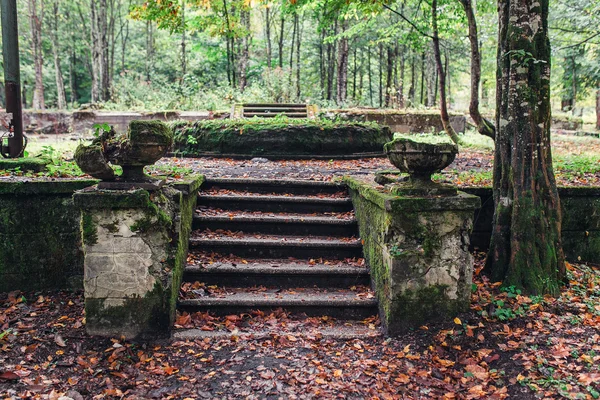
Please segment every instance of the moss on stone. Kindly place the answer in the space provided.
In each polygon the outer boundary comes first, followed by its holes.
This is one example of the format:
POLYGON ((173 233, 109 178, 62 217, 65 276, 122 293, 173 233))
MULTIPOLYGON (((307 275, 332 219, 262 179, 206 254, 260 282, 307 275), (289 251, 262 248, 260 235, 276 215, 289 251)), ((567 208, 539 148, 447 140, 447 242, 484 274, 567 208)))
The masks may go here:
POLYGON ((448 318, 468 309, 469 303, 464 301, 449 298, 446 285, 432 285, 415 291, 411 290, 407 290, 400 294, 396 295, 391 303, 392 305, 385 320, 391 325, 387 328, 397 331, 401 331, 412 328, 441 319, 448 318))
POLYGON ((148 191, 140 189, 126 191, 118 190, 89 190, 79 191, 74 194, 73 198, 75 205, 83 209, 106 208, 110 209, 127 208, 138 208, 147 206, 150 199, 150 195, 148 191))
POLYGON ((140 142, 140 141, 153 143, 170 147, 173 142, 173 133, 170 127, 162 121, 158 120, 134 120, 130 122, 128 132, 128 137, 132 143, 140 142))
POLYGON ((26 157, 22 158, 9 159, 0 158, 0 170, 13 170, 17 169, 21 171, 41 172, 46 170, 47 165, 51 163, 51 160, 41 157, 34 158, 32 157, 26 157))
POLYGON ((97 232, 97 227, 93 220, 93 216, 88 212, 82 212, 81 223, 82 240, 85 245, 92 245, 96 244, 98 239, 97 232))
POLYGON ((336 123, 325 120, 311 120, 277 119, 259 119, 203 121, 185 125, 179 123, 175 124, 175 151, 187 155, 215 154, 256 156, 299 155, 344 155, 373 152, 381 153, 383 144, 391 139, 392 135, 388 128, 372 123, 336 123))

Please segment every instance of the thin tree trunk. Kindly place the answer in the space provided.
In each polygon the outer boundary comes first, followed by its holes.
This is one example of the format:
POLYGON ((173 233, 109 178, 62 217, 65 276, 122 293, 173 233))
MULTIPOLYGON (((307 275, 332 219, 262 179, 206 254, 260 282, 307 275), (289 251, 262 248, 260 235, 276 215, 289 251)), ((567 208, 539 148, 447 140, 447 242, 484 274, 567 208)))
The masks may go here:
POLYGON ((283 68, 283 52, 284 38, 285 18, 282 10, 281 14, 280 23, 280 30, 278 46, 278 56, 279 68, 283 68))
POLYGON ((476 20, 472 4, 472 0, 460 0, 466 13, 468 24, 468 35, 470 43, 471 59, 471 86, 469 110, 470 115, 474 122, 479 133, 494 139, 496 134, 494 124, 482 116, 479 109, 479 91, 481 76, 481 57, 479 47, 478 33, 476 20))
POLYGON ((405 52, 405 46, 403 45, 400 50, 401 54, 400 59, 400 77, 398 87, 398 91, 397 95, 398 101, 398 107, 402 109, 405 108, 404 86, 405 74, 405 65, 406 61, 405 52))
POLYGON ((298 17, 296 13, 295 12, 294 17, 293 23, 292 40, 290 49, 289 66, 289 87, 293 86, 292 85, 293 69, 293 57, 295 49, 296 34, 298 26, 298 17))
POLYGON ((409 89, 408 96, 411 108, 412 107, 414 107, 416 98, 415 99, 416 85, 416 76, 415 78, 416 70, 416 63, 414 55, 415 54, 411 55, 411 81, 409 89))
POLYGON ((247 70, 249 58, 249 50, 251 38, 250 21, 250 9, 249 7, 246 9, 242 9, 240 12, 241 25, 245 28, 244 36, 242 38, 242 49, 239 61, 239 77, 240 91, 243 93, 247 85, 247 70))
POLYGON ((421 79, 420 84, 421 82, 420 91, 420 103, 424 105, 426 104, 424 96, 425 82, 425 68, 426 62, 425 64, 426 53, 424 50, 421 57, 421 79))
MULTIPOLYGON (((181 27, 182 31, 181 42, 181 73, 180 84, 184 83, 185 76, 187 72, 187 65, 186 42, 186 18, 185 14, 186 4, 186 0, 182 0, 181 11, 181 27)), ((225 8, 226 10, 226 3, 225 8)))
POLYGON ((352 90, 352 97, 353 101, 356 101, 356 97, 357 91, 356 93, 357 83, 357 47, 355 46, 353 50, 353 69, 352 90))
MULTIPOLYGON (((344 36, 339 40, 337 64, 337 93, 336 100, 339 106, 346 102, 348 77, 348 63, 349 45, 347 37, 344 36)), ((343 35, 348 28, 348 20, 344 19, 341 27, 342 33, 343 35)))
POLYGON ((367 60, 368 64, 367 67, 368 71, 369 91, 370 106, 372 107, 374 104, 373 87, 372 82, 372 78, 371 57, 371 48, 367 46, 367 60))
POLYGON ((379 107, 382 108, 384 99, 383 98, 384 93, 383 92, 383 68, 384 58, 383 45, 379 43, 379 107))
POLYGON ((577 92, 577 71, 575 58, 574 54, 571 58, 572 64, 572 104, 571 108, 573 115, 575 112, 577 92))
POLYGON ((388 108, 392 107, 391 101, 392 99, 393 74, 394 70, 394 54, 392 46, 387 46, 387 58, 386 79, 385 102, 385 107, 388 108))
POLYGON ((35 81, 32 103, 32 108, 37 109, 45 109, 43 78, 43 60, 42 37, 42 26, 44 10, 44 5, 43 0, 29 0, 28 2, 30 25, 31 29, 32 45, 34 61, 35 81))
POLYGON ((64 83, 60 61, 59 52, 58 28, 58 24, 59 8, 58 0, 55 0, 53 4, 53 11, 54 15, 52 29, 52 47, 54 60, 55 70, 56 87, 57 95, 57 105, 58 109, 65 109, 67 105, 66 102, 66 97, 64 83))
POLYGON ((301 54, 301 42, 303 23, 302 16, 299 16, 297 24, 298 24, 297 30, 296 47, 297 45, 296 54, 296 98, 300 101, 301 93, 301 70, 300 66, 301 54))
POLYGON ((447 107, 446 88, 446 77, 441 58, 438 27, 437 20, 437 0, 432 0, 432 19, 434 52, 437 68, 437 74, 439 78, 440 100, 440 108, 442 124, 447 134, 449 135, 453 142, 458 144, 460 140, 450 123, 447 107))
POLYGON ((600 130, 600 88, 598 88, 596 92, 596 129, 599 130, 600 130))
POLYGON ((153 63, 154 53, 154 43, 153 30, 153 26, 151 21, 146 21, 146 50, 145 69, 146 81, 151 82, 151 77, 152 71, 154 67, 153 63))
POLYGON ((320 39, 318 43, 319 57, 319 64, 320 84, 320 88, 321 98, 323 99, 325 98, 326 86, 325 87, 326 81, 326 75, 325 62, 324 47, 323 43, 324 41, 325 33, 324 29, 321 29, 320 34, 320 39))
POLYGON ((533 4, 528 0, 499 0, 498 5, 499 19, 498 40, 497 98, 496 125, 498 129, 495 146, 494 161, 494 196, 495 208, 492 238, 486 264, 486 270, 494 281, 502 281, 505 287, 513 285, 533 294, 549 293, 556 294, 565 276, 565 264, 561 241, 561 209, 552 164, 550 137, 551 114, 550 93, 550 68, 551 54, 548 36, 548 16, 549 0, 540 0, 533 4))
POLYGON ((270 31, 271 27, 270 14, 270 8, 268 4, 265 9, 265 26, 266 48, 266 54, 267 68, 271 69, 272 65, 272 52, 271 35, 270 31))

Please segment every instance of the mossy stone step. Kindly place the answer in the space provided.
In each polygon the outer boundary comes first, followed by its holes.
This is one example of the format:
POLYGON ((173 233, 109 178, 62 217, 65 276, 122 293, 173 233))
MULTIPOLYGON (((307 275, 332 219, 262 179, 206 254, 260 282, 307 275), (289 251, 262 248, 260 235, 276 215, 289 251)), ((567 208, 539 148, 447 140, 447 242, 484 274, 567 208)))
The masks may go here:
POLYGON ((347 288, 357 285, 369 285, 369 270, 365 267, 350 265, 340 265, 310 264, 308 260, 300 260, 293 262, 286 259, 275 259, 244 263, 218 262, 202 265, 188 264, 184 272, 184 280, 189 282, 198 281, 203 282, 208 285, 220 285, 224 283, 240 287, 249 287, 261 285, 268 287, 288 288, 295 287, 319 287, 323 288, 330 287, 347 288))
POLYGON ((352 211, 353 207, 350 198, 320 198, 312 196, 283 196, 261 195, 206 195, 201 192, 198 198, 197 204, 202 206, 218 208, 226 210, 257 210, 267 212, 312 213, 337 212, 345 212, 352 211))
POLYGON ((225 178, 211 178, 206 180, 202 186, 202 190, 208 190, 217 188, 227 190, 246 191, 265 194, 272 194, 276 193, 292 195, 306 196, 320 194, 329 194, 341 192, 347 192, 347 185, 343 183, 301 180, 265 179, 225 178))
POLYGON ((235 288, 232 288, 230 293, 216 297, 205 297, 194 299, 187 299, 179 300, 178 308, 183 311, 195 312, 199 311, 212 313, 218 315, 226 315, 257 310, 267 312, 278 308, 282 308, 291 313, 304 313, 308 315, 327 315, 335 318, 356 319, 362 319, 377 315, 377 301, 373 298, 361 297, 356 293, 345 290, 331 290, 326 292, 315 290, 299 289, 297 293, 283 292, 250 292, 235 288))
POLYGON ((258 215, 238 215, 227 213, 220 215, 207 215, 205 216, 201 213, 194 216, 193 229, 209 229, 213 231, 220 229, 232 231, 243 231, 247 233, 257 233, 287 235, 306 235, 349 236, 358 235, 358 227, 355 219, 344 219, 328 216, 322 217, 301 215, 303 214, 280 216, 258 215))
POLYGON ((360 240, 322 239, 311 238, 300 241, 287 236, 281 236, 276 238, 261 239, 252 237, 230 238, 202 238, 194 237, 190 238, 189 248, 216 252, 222 254, 231 254, 239 257, 250 258, 285 258, 290 257, 302 259, 335 258, 354 258, 362 257, 362 246, 360 240))

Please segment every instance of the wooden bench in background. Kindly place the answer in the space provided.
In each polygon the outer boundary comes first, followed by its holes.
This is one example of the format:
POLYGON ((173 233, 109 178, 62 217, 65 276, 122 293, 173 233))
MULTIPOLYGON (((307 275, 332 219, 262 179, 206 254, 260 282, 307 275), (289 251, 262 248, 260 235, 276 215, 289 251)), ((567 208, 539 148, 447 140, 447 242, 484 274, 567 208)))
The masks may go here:
POLYGON ((254 117, 271 118, 282 115, 292 118, 315 118, 317 111, 317 106, 313 105, 303 104, 277 103, 266 103, 262 104, 258 103, 245 103, 243 104, 237 104, 233 106, 231 117, 234 118, 250 118, 254 117))

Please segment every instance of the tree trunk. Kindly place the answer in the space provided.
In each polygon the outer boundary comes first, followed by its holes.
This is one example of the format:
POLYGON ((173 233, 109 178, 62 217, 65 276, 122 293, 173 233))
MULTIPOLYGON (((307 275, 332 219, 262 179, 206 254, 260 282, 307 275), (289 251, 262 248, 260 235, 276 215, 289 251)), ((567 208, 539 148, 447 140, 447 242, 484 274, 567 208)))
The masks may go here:
POLYGON ((352 82, 352 98, 355 103, 356 100, 357 90, 357 72, 358 74, 357 65, 357 49, 356 45, 353 49, 353 70, 352 75, 353 73, 352 82))
POLYGON ((67 105, 66 98, 65 89, 61 66, 60 61, 59 52, 58 25, 59 5, 57 0, 55 0, 53 4, 53 11, 54 15, 52 29, 52 47, 54 60, 55 70, 56 87, 57 95, 57 105, 58 109, 65 109, 67 105))
POLYGON ((384 57, 383 46, 380 42, 379 47, 379 107, 382 108, 384 99, 383 98, 383 69, 384 57))
POLYGON ((42 26, 44 10, 44 5, 43 0, 29 0, 28 3, 31 31, 33 55, 34 60, 35 82, 32 103, 32 108, 37 109, 45 109, 43 78, 43 60, 42 37, 42 26))
MULTIPOLYGON (((349 46, 347 37, 342 37, 339 41, 338 49, 337 68, 337 95, 336 99, 339 106, 346 102, 347 93, 348 69, 348 60, 349 46)), ((348 28, 348 20, 344 19, 342 23, 342 35, 348 28)))
POLYGON ((297 24, 298 24, 297 30, 296 47, 297 45, 296 54, 296 98, 300 101, 301 93, 301 71, 300 67, 301 53, 301 42, 303 22, 301 16, 299 16, 297 24))
POLYGON ((572 99, 571 108, 573 115, 575 112, 577 92, 577 75, 576 60, 574 54, 571 58, 572 64, 572 99))
POLYGON ((367 46, 367 67, 368 71, 369 91, 369 98, 370 100, 369 104, 371 107, 374 105, 374 101, 372 79, 371 55, 371 48, 367 46))
POLYGON ((266 62, 268 70, 272 67, 272 49, 270 27, 271 23, 270 18, 270 8, 267 3, 265 10, 265 27, 266 49, 266 62))
POLYGON ((153 64, 154 50, 154 46, 153 27, 152 22, 148 20, 146 23, 146 50, 145 69, 146 81, 151 82, 151 76, 154 65, 153 64))
POLYGON ((108 66, 107 19, 106 13, 107 9, 107 4, 106 0, 90 0, 91 20, 91 40, 92 62, 92 82, 91 99, 92 103, 109 100, 110 87, 108 66))
POLYGON ((470 43, 471 59, 471 86, 469 110, 470 115, 474 122, 479 133, 495 140, 495 128, 493 124, 482 116, 479 109, 479 89, 481 77, 481 57, 479 47, 478 30, 475 16, 472 4, 472 0, 460 0, 466 14, 468 23, 468 35, 470 43))
POLYGON ((294 17, 293 23, 292 40, 290 49, 289 68, 289 82, 288 86, 291 88, 292 87, 293 67, 293 57, 295 49, 296 33, 298 26, 298 17, 296 13, 295 12, 294 17))
POLYGON ((278 57, 279 67, 283 69, 283 43, 285 23, 285 18, 283 14, 283 9, 281 12, 280 27, 280 31, 278 45, 278 57))
POLYGON ((324 43, 325 33, 324 29, 321 29, 320 34, 320 39, 318 43, 319 57, 319 65, 320 87, 321 99, 325 99, 326 77, 325 61, 324 46, 323 41, 324 43))
MULTIPOLYGON (((186 0, 182 0, 181 11, 181 27, 182 31, 181 42, 181 73, 180 84, 184 84, 184 79, 187 72, 187 65, 186 42, 186 19, 185 14, 186 4, 186 0)), ((226 6, 225 4, 225 9, 227 9, 226 6)))
POLYGON ((414 107, 416 98, 415 96, 416 88, 416 63, 414 55, 414 53, 411 57, 411 81, 408 94, 409 102, 410 107, 414 107))
POLYGON ((596 94, 596 129, 599 130, 600 130, 600 88, 598 88, 596 94))
POLYGON ((499 18, 497 83, 496 142, 494 158, 494 196, 495 208, 492 238, 486 264, 486 269, 493 281, 503 281, 504 287, 513 285, 533 294, 549 293, 556 294, 565 276, 565 264, 561 241, 561 209, 553 171, 550 141, 551 108, 550 99, 550 65, 551 55, 548 34, 548 0, 532 3, 528 0, 499 0, 498 5, 499 18))
MULTIPOLYGON (((397 91, 397 95, 398 107, 402 109, 405 108, 404 88, 405 72, 405 63, 406 59, 405 54, 405 46, 403 45, 399 51, 402 53, 400 57, 400 77, 397 91)), ((397 52, 398 54, 398 46, 397 48, 397 52)))
POLYGON ((446 76, 441 58, 438 27, 437 22, 437 0, 432 0, 432 18, 434 53, 437 69, 437 75, 439 78, 440 104, 440 115, 444 129, 454 143, 458 144, 460 140, 450 123, 447 106, 446 87, 446 76))
POLYGON ((250 7, 240 10, 240 21, 242 25, 245 29, 244 35, 242 38, 242 49, 239 61, 239 79, 240 91, 243 93, 247 85, 247 72, 249 57, 249 50, 251 38, 250 21, 250 7))
POLYGON ((425 68, 426 64, 425 61, 426 57, 426 53, 424 50, 421 56, 421 66, 420 97, 420 103, 424 105, 426 104, 426 101, 424 96, 425 80, 425 68))
POLYGON ((385 102, 385 107, 388 108, 392 107, 391 101, 392 97, 393 76, 394 68, 394 54, 392 46, 387 46, 387 58, 386 79, 385 102))

